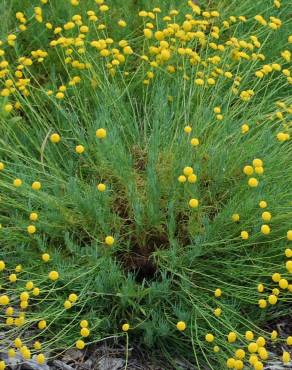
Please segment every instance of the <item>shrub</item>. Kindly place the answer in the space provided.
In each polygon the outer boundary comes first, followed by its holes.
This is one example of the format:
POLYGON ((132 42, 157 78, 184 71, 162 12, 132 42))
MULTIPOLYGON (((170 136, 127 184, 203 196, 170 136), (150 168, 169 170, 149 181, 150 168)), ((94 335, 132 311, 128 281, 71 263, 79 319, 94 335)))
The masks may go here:
MULTIPOLYGON (((142 8, 128 0, 122 13, 116 2, 106 4, 102 1, 14 1, 9 10, 5 4, 7 29, 0 49, 1 105, 0 145, 1 236, 1 330, 6 332, 5 348, 12 356, 17 349, 26 360, 35 355, 40 364, 70 347, 84 349, 109 337, 126 337, 129 341, 160 349, 170 363, 175 356, 186 356, 194 366, 241 369, 248 361, 260 370, 269 355, 264 346, 278 336, 266 330, 266 322, 287 315, 291 304, 292 241, 292 155, 290 138, 292 109, 291 88, 291 20, 286 3, 267 1, 258 5, 248 1, 239 5, 219 0, 210 10, 204 3, 186 2, 176 8, 142 8)), ((285 351, 282 360, 289 363, 289 354, 285 351)))

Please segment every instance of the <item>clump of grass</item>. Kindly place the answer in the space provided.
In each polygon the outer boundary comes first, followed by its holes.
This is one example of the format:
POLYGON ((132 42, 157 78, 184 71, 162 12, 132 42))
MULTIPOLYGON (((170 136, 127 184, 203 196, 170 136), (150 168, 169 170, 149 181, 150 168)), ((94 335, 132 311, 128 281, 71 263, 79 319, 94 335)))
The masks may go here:
MULTIPOLYGON (((291 302, 292 180, 291 121, 291 20, 288 12, 289 4, 278 0, 257 4, 246 1, 235 9, 234 5, 220 1, 210 5, 187 2, 177 8, 151 8, 147 4, 127 2, 128 9, 122 17, 116 3, 72 1, 43 1, 4 3, 7 26, 1 46, 0 179, 1 262, 0 327, 5 336, 0 345, 12 358, 18 350, 25 360, 35 356, 40 365, 71 347, 86 348, 105 339, 114 337, 160 349, 170 363, 175 356, 185 356, 197 367, 242 369, 245 365, 260 370, 269 356, 267 348, 272 340, 291 345, 291 338, 278 338, 276 331, 270 333, 265 330, 267 320, 287 316, 291 302)), ((283 363, 290 363, 289 352, 282 353, 283 363)), ((0 368, 7 366, 2 360, 0 368)))

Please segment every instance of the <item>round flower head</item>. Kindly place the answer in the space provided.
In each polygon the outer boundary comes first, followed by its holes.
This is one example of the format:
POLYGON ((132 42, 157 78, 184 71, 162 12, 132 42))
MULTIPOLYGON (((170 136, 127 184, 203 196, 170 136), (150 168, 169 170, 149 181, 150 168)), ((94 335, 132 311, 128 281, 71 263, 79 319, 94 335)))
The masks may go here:
POLYGON ((258 180, 255 178, 250 178, 248 181, 248 185, 251 187, 257 187, 258 185, 258 180))
POLYGON ((220 288, 217 288, 214 293, 214 296, 218 298, 222 296, 222 292, 220 288))
POLYGON ((249 233, 246 231, 242 231, 241 233, 241 237, 243 240, 247 240, 249 237, 249 233))
POLYGON ((13 182, 13 185, 16 187, 20 187, 22 184, 22 180, 17 178, 17 180, 16 178, 13 182))
POLYGON ((82 320, 80 323, 80 327, 83 328, 87 328, 89 324, 87 320, 82 320))
POLYGON ((254 170, 252 166, 246 165, 248 166, 245 166, 243 170, 244 174, 248 175, 249 176, 253 174, 254 172, 254 170))
POLYGON ((84 146, 80 145, 77 145, 75 148, 76 153, 78 154, 82 154, 85 150, 84 146))
POLYGON ((68 300, 67 299, 64 303, 64 308, 67 310, 71 308, 72 307, 72 303, 68 300))
POLYGON ((115 241, 113 237, 111 236, 107 236, 105 239, 105 243, 107 246, 111 246, 113 245, 115 241))
POLYGON ((252 341, 254 339, 254 335, 252 331, 246 331, 245 333, 245 337, 248 341, 252 341))
POLYGON ((191 133, 192 129, 191 126, 185 126, 184 128, 184 132, 188 134, 191 133))
POLYGON ((276 295, 273 294, 269 295, 268 300, 268 301, 271 305, 275 305, 276 304, 278 299, 276 295))
POLYGON ((189 202, 190 209, 191 208, 197 208, 199 204, 199 201, 196 199, 191 199, 189 202))
POLYGON ((44 320, 42 320, 38 322, 38 328, 41 330, 45 329, 47 325, 46 321, 44 320))
POLYGON ((40 353, 40 354, 37 355, 36 358, 37 363, 41 365, 45 364, 46 360, 45 356, 44 355, 40 353))
POLYGON ((261 231, 264 235, 268 235, 270 232, 270 227, 267 225, 262 225, 261 227, 261 231))
POLYGON ((186 323, 183 321, 179 321, 176 325, 177 329, 180 331, 184 331, 186 328, 186 323))
POLYGON ((254 159, 253 162, 252 161, 254 167, 263 167, 263 161, 260 159, 254 159))
POLYGON ((188 182, 194 184, 192 183, 196 183, 197 179, 197 176, 194 174, 190 174, 192 175, 188 176, 188 182))
POLYGON ((97 130, 96 133, 96 137, 100 139, 102 139, 106 138, 107 134, 106 130, 103 128, 101 128, 97 130))
POLYGON ((50 255, 46 253, 42 254, 42 259, 44 262, 48 262, 50 259, 50 255))
POLYGON ((188 167, 190 166, 186 167, 185 167, 183 171, 183 174, 186 176, 191 176, 189 175, 193 174, 193 170, 192 167, 188 167))
POLYGON ((53 281, 54 281, 58 280, 59 276, 59 273, 56 271, 51 271, 49 274, 49 279, 53 281))
POLYGON ((36 231, 36 227, 33 225, 29 225, 27 228, 27 232, 30 234, 34 234, 36 231))
POLYGON ((198 138, 192 138, 191 141, 191 145, 195 147, 199 145, 200 143, 198 138))
POLYGON ((87 328, 81 328, 80 333, 81 336, 84 337, 88 337, 90 334, 90 330, 87 328))
POLYGON ((126 323, 122 325, 122 331, 126 332, 130 329, 130 325, 127 323, 126 323))
POLYGON ((60 135, 56 133, 53 133, 50 137, 50 141, 53 143, 59 143, 61 139, 60 135))
POLYGON ((40 190, 41 188, 41 183, 38 181, 34 181, 36 182, 33 182, 31 187, 32 187, 33 190, 40 190))
POLYGON ((69 301, 73 303, 74 303, 78 300, 78 296, 74 293, 71 293, 69 296, 69 301))
POLYGON ((38 214, 34 212, 32 212, 29 217, 30 220, 33 221, 37 221, 38 217, 38 214))
POLYGON ((215 339, 213 334, 208 333, 207 335, 206 333, 205 339, 208 343, 212 343, 214 340, 215 339))
POLYGON ((178 177, 178 181, 181 183, 185 183, 187 180, 187 178, 183 175, 182 175, 178 177))
POLYGON ((98 191, 103 192, 106 190, 106 185, 102 183, 98 184, 97 187, 98 191))
POLYGON ((236 333, 232 332, 230 332, 227 337, 229 343, 233 343, 237 340, 237 336, 236 333))
POLYGON ((289 352, 285 351, 284 351, 282 356, 282 360, 284 364, 288 364, 290 362, 291 358, 291 356, 289 352))
POLYGON ((6 266, 4 261, 0 260, 0 271, 3 271, 4 270, 6 266))
POLYGON ((263 211, 262 216, 263 221, 268 222, 270 221, 272 217, 270 212, 264 212, 263 211))
POLYGON ((233 222, 239 222, 240 218, 240 215, 238 214, 233 214, 232 217, 231 216, 233 222))
POLYGON ((76 348, 80 350, 84 349, 85 347, 85 342, 82 340, 77 340, 76 343, 76 348))

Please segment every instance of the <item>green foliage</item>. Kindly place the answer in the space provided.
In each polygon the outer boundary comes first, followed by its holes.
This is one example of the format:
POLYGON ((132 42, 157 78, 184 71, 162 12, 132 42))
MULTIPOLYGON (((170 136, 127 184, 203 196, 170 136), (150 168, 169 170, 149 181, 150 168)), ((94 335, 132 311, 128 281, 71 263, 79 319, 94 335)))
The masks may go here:
MULTIPOLYGON (((185 356, 193 366, 223 369, 227 360, 238 347, 246 347, 245 330, 252 330, 268 339, 265 322, 288 315, 292 289, 282 289, 276 306, 270 304, 264 311, 258 308, 259 298, 267 299, 277 285, 270 277, 276 271, 291 283, 290 271, 285 268, 285 248, 291 247, 286 234, 291 228, 292 213, 291 209, 292 157, 291 140, 279 141, 278 133, 291 134, 291 79, 276 68, 262 78, 255 77, 255 72, 275 63, 283 70, 291 68, 291 63, 280 54, 292 47, 287 42, 291 26, 288 0, 277 10, 269 0, 265 3, 218 1, 208 5, 220 12, 220 18, 211 20, 203 30, 205 42, 199 39, 181 40, 177 34, 170 38, 171 61, 160 61, 155 68, 141 55, 157 60, 149 52, 149 46, 160 46, 157 40, 148 40, 142 35, 147 22, 153 21, 155 30, 168 27, 162 17, 177 5, 181 12, 171 20, 181 26, 191 8, 176 1, 161 3, 162 15, 156 15, 154 20, 137 17, 138 11, 158 5, 153 1, 108 1, 111 11, 97 16, 102 19, 89 27, 84 53, 72 45, 72 57, 89 66, 79 69, 66 62, 69 46, 49 45, 60 36, 43 26, 46 21, 62 27, 77 12, 88 25, 86 11, 98 8, 94 1, 81 1, 77 8, 71 6, 69 1, 52 1, 42 6, 44 21, 40 23, 34 19, 34 8, 39 1, 3 2, 3 40, 11 33, 18 33, 14 48, 5 44, 5 57, 9 62, 9 72, 2 76, 1 89, 9 78, 19 82, 15 74, 21 56, 29 57, 32 50, 44 49, 49 53, 43 62, 22 69, 29 80, 27 96, 18 88, 7 97, 1 95, 0 138, 0 160, 6 166, 0 173, 0 224, 1 260, 5 261, 6 269, 0 274, 1 294, 8 294, 12 307, 19 307, 19 295, 29 280, 42 291, 38 297, 31 294, 23 325, 7 325, 5 310, 0 311, 0 326, 11 340, 21 335, 30 348, 34 340, 40 340, 53 357, 80 339, 80 320, 87 319, 90 325, 90 337, 85 339, 87 346, 111 337, 127 336, 130 341, 161 349, 171 367, 176 356, 185 356), (94 40, 109 37, 126 62, 111 68, 89 44, 94 40), (250 188, 242 169, 256 158, 263 160, 264 174, 253 174, 259 181, 258 187, 250 188), (282 19, 282 26, 275 31, 253 19, 257 13, 282 19), (272 216, 269 236, 261 232, 263 210, 258 206, 264 199, 272 216), (19 33, 15 26, 16 11, 23 11, 29 20, 27 30, 19 33), (257 36, 262 45, 255 49, 227 44, 233 38, 251 44, 251 36, 257 36), (198 177, 195 183, 179 183, 178 178, 189 165, 198 177), (188 47, 202 59, 192 64, 188 56, 177 51, 188 47), (213 353, 213 345, 205 342, 205 335, 211 332, 221 352, 213 353), (70 293, 78 294, 78 300, 67 310, 63 305, 70 293), (118 43, 125 39, 135 52, 127 56, 118 43), (240 339, 233 345, 227 342, 226 335, 234 330, 240 339), (14 284, 8 279, 20 263, 23 268, 14 284), (211 35, 213 25, 222 28, 219 41, 211 35), (106 139, 97 139, 95 131, 105 127, 107 134, 106 139), (56 99, 60 85, 67 86, 64 99, 56 99), (256 94, 245 101, 240 94, 250 89, 256 94), (187 329, 180 333, 175 326, 180 320, 186 323, 187 329), (9 103, 20 103, 22 109, 4 110, 9 103), (53 270, 59 273, 58 281, 50 281, 47 276, 53 270), (212 49, 210 42, 225 45, 223 52, 212 49), (47 328, 41 331, 36 328, 40 320, 47 320, 47 328), (53 144, 50 136, 58 132, 62 141, 53 144), (191 198, 200 200, 198 208, 188 207, 191 198), (106 236, 114 236, 115 242, 111 247, 105 244, 106 236), (124 322, 130 323, 130 332, 123 333, 121 327, 124 322), (37 180, 43 186, 37 192, 30 185, 37 180), (119 19, 127 20, 127 27, 123 29, 116 24, 119 19), (262 297, 257 290, 258 283, 266 284, 262 297), (228 19, 230 15, 247 17, 247 21, 228 19), (80 84, 69 85, 75 75, 81 78, 80 84), (76 145, 84 145, 84 153, 76 154, 76 145), (36 225, 36 233, 27 233, 28 225, 36 225), (237 57, 241 47, 250 58, 237 57), (218 287, 224 293, 220 299, 213 294, 218 287), (103 193, 95 187, 102 182, 107 186, 103 193), (40 258, 45 252, 52 258, 46 263, 40 258), (216 117, 214 107, 220 107, 223 117, 216 117), (241 238, 241 231, 249 231, 248 241, 241 238), (199 138, 199 146, 191 146, 191 138, 199 138), (249 133, 242 133, 242 124, 249 124, 249 133), (193 82, 198 78, 204 78, 204 87, 193 82), (33 211, 39 215, 36 221, 28 219, 33 211), (22 179, 22 186, 14 187, 13 180, 22 179), (97 28, 101 21, 108 26, 104 31, 97 28), (240 214, 239 223, 232 220, 232 214, 240 214), (218 307, 223 310, 219 318, 213 312, 218 307), (208 85, 207 78, 215 78, 217 83, 208 85), (219 55, 220 62, 214 63, 209 59, 219 55), (230 28, 222 25, 224 20, 230 21, 230 28), (192 133, 183 132, 189 124, 192 133)), ((66 37, 79 38, 76 28, 65 33, 66 37)), ((193 16, 208 21, 208 16, 193 16)), ((202 10, 209 4, 201 1, 202 10)))

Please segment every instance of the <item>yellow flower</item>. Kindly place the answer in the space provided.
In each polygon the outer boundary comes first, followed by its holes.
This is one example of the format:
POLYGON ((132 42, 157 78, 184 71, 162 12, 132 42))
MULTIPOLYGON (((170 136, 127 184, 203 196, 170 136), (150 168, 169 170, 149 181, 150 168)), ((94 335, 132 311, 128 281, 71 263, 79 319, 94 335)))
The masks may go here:
POLYGON ((184 128, 184 132, 188 134, 191 133, 192 129, 191 126, 185 126, 184 128))
POLYGON ((205 339, 208 343, 212 343, 214 340, 215 339, 213 334, 208 333, 207 335, 206 333, 205 339))
POLYGON ((45 357, 44 355, 40 353, 40 355, 39 353, 36 357, 36 360, 38 364, 43 365, 46 361, 45 357))
POLYGON ((3 271, 4 270, 6 266, 4 261, 0 260, 0 271, 3 271))
POLYGON ((56 271, 51 271, 48 276, 49 276, 49 279, 53 281, 54 281, 58 280, 59 276, 59 273, 56 271))
POLYGON ((36 227, 33 225, 29 225, 27 228, 28 233, 30 234, 34 234, 36 231, 36 227))
POLYGON ((240 215, 238 214, 233 214, 232 217, 232 221, 235 222, 239 222, 240 219, 240 215))
POLYGON ((18 178, 13 181, 13 185, 16 187, 20 187, 22 184, 22 180, 18 178))
POLYGON ((41 188, 41 183, 38 181, 34 181, 36 182, 33 182, 31 187, 32 187, 33 190, 40 190, 41 188))
POLYGON ((222 310, 221 308, 216 308, 214 311, 214 315, 217 317, 221 316, 222 310))
POLYGON ((56 143, 60 142, 61 138, 59 134, 55 133, 50 136, 50 140, 52 143, 56 143))
POLYGON ((252 161, 254 162, 252 162, 254 167, 263 167, 263 161, 260 159, 257 158, 252 161))
POLYGON ((82 340, 77 340, 76 343, 76 348, 80 350, 84 349, 85 345, 84 341, 82 340))
POLYGON ((67 310, 71 308, 72 307, 72 303, 68 300, 67 299, 64 303, 64 308, 67 310))
POLYGON ((268 301, 271 305, 275 305, 276 304, 278 299, 276 295, 273 294, 269 295, 268 300, 268 301))
POLYGON ((83 328, 87 328, 88 326, 89 325, 87 320, 83 320, 80 322, 80 326, 83 328))
POLYGON ((105 239, 105 244, 109 246, 112 246, 114 244, 115 240, 112 236, 107 236, 105 239))
POLYGON ((237 340, 237 336, 235 332, 230 332, 227 337, 229 343, 233 343, 237 340))
POLYGON ((29 217, 30 220, 33 221, 37 221, 38 217, 38 214, 34 212, 32 212, 29 217))
POLYGON ((127 23, 123 20, 119 20, 118 23, 119 26, 123 28, 127 26, 127 23))
POLYGON ((50 259, 50 255, 46 253, 42 254, 42 259, 44 262, 48 262, 50 259))
POLYGON ((8 113, 10 113, 13 109, 13 105, 11 104, 6 104, 4 107, 4 111, 8 113))
POLYGON ((103 192, 106 190, 106 185, 102 183, 98 184, 97 187, 98 191, 103 192))
POLYGON ((38 322, 38 328, 41 330, 45 329, 47 325, 46 321, 44 320, 42 320, 38 322))
POLYGON ((80 331, 80 335, 83 337, 88 337, 90 334, 90 330, 87 328, 82 328, 80 331))
POLYGON ((78 296, 74 293, 71 293, 69 296, 69 301, 73 303, 74 303, 78 300, 78 296))
POLYGON ((190 174, 192 175, 188 176, 188 182, 191 183, 195 183, 197 180, 197 176, 194 174, 190 174))
POLYGON ((236 349, 235 356, 235 357, 241 360, 245 357, 245 351, 242 349, 238 349, 237 351, 236 349))
POLYGON ((63 92, 59 92, 56 94, 56 98, 60 100, 64 98, 65 96, 63 92))
POLYGON ((214 296, 218 298, 222 296, 222 292, 220 288, 217 288, 214 293, 214 296))
POLYGON ((178 180, 180 183, 184 183, 188 180, 187 179, 184 175, 180 175, 178 178, 178 180))
POLYGON ((194 146, 198 146, 200 143, 198 138, 192 138, 191 141, 191 145, 194 146))
POLYGON ((264 235, 268 235, 270 232, 270 227, 267 225, 262 225, 261 227, 261 231, 264 235))
POLYGON ((84 146, 80 145, 77 145, 75 148, 76 153, 78 154, 82 154, 85 150, 84 146))
POLYGON ((288 364, 290 362, 291 358, 290 353, 285 351, 284 351, 282 356, 282 360, 284 364, 288 364))
POLYGON ((190 209, 191 208, 197 208, 199 204, 199 201, 196 199, 191 199, 189 202, 190 209))
POLYGON ((122 325, 122 331, 126 332, 130 329, 130 325, 127 323, 126 323, 122 325))
POLYGON ((243 134, 246 134, 249 130, 249 126, 247 124, 243 124, 241 127, 241 130, 243 134))
POLYGON ((179 321, 176 325, 177 329, 180 331, 184 331, 186 328, 186 323, 183 321, 179 321))
POLYGON ((106 130, 103 128, 101 128, 97 130, 96 133, 96 137, 100 139, 102 139, 106 138, 107 134, 106 130))
POLYGON ((269 222, 271 219, 272 218, 271 213, 266 211, 267 212, 263 212, 262 214, 262 218, 265 222, 269 222))
POLYGON ((8 305, 10 301, 9 297, 6 295, 1 295, 0 298, 0 305, 8 305))
POLYGON ((248 181, 248 185, 251 187, 257 187, 258 185, 259 184, 257 179, 255 178, 250 178, 248 181))
POLYGON ((245 337, 248 341, 252 341, 254 339, 254 335, 252 331, 246 331, 245 333, 245 337))
POLYGON ((279 282, 279 287, 282 289, 287 289, 289 284, 287 280, 285 279, 281 279, 279 282))
POLYGON ((183 172, 185 176, 189 176, 194 173, 193 172, 193 171, 192 167, 185 167, 183 171, 183 172))
POLYGON ((244 174, 248 175, 249 176, 253 174, 254 170, 252 166, 246 165, 248 166, 245 166, 243 170, 244 174))
POLYGON ((242 231, 241 233, 241 237, 243 240, 247 240, 249 237, 249 233, 246 231, 242 231))

